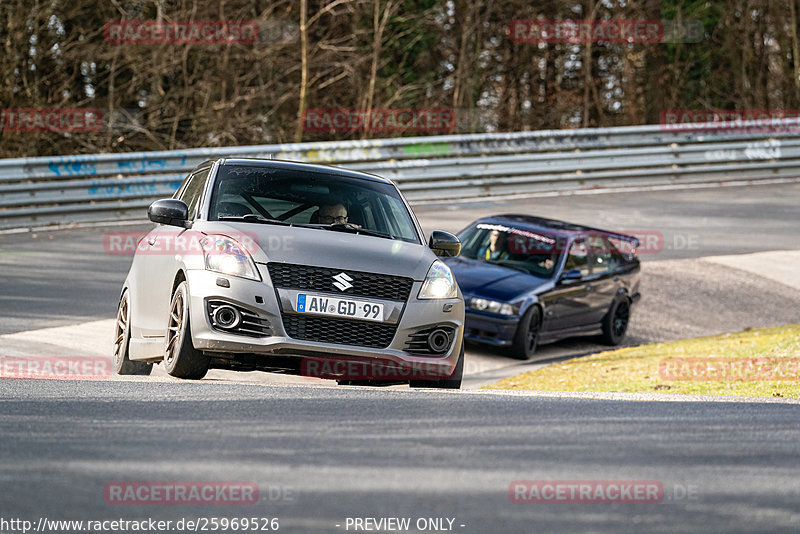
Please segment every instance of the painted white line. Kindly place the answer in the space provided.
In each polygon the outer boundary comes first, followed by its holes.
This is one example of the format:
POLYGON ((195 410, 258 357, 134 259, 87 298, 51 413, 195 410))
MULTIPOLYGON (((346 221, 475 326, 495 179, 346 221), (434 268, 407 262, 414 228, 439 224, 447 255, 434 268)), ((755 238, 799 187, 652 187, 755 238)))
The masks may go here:
POLYGON ((461 392, 463 393, 485 395, 508 395, 528 397, 563 398, 568 398, 598 400, 619 400, 645 402, 726 402, 775 403, 800 404, 800 399, 776 397, 748 397, 716 395, 673 394, 663 393, 625 393, 603 392, 570 392, 515 390, 498 390, 483 389, 461 392))

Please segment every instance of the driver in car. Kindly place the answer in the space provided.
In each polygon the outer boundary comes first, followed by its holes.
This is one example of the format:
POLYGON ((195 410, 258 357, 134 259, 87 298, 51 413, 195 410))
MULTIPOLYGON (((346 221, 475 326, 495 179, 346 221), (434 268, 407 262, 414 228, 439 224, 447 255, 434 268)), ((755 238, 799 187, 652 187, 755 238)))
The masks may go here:
POLYGON ((348 211, 344 203, 337 200, 324 204, 320 205, 315 217, 320 224, 348 224, 351 226, 361 228, 361 225, 353 223, 349 223, 348 211))
POLYGON ((330 204, 324 204, 319 207, 319 223, 324 224, 333 224, 338 223, 343 224, 348 222, 348 215, 347 208, 341 203, 334 203, 330 204))
POLYGON ((498 230, 492 230, 489 236, 489 242, 488 246, 483 247, 479 250, 478 259, 494 261, 508 258, 507 243, 507 234, 498 230))

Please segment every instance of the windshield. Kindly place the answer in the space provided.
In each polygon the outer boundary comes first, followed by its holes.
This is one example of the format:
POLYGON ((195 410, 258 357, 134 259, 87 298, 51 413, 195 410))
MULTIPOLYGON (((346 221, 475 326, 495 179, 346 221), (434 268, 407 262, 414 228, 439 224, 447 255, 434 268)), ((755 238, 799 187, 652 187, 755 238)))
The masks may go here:
POLYGON ((552 277, 558 262, 558 251, 556 238, 548 235, 498 224, 490 224, 482 223, 465 230, 459 237, 462 242, 461 256, 472 259, 489 263, 493 263, 524 271, 540 277, 552 277))
POLYGON ((420 243, 412 217, 395 187, 385 183, 324 173, 254 166, 223 166, 220 169, 214 186, 208 220, 231 220, 239 218, 244 222, 256 223, 263 219, 330 229, 360 231, 367 235, 397 239, 416 243, 420 243))

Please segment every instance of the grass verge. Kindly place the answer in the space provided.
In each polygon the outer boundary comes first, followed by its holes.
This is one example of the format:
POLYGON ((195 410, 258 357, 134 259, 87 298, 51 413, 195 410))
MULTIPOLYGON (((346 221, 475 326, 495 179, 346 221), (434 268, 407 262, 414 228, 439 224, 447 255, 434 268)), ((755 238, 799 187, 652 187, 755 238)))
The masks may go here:
POLYGON ((484 388, 547 391, 670 393, 800 398, 800 324, 780 327, 756 329, 733 333, 625 348, 570 360, 503 380, 484 388))

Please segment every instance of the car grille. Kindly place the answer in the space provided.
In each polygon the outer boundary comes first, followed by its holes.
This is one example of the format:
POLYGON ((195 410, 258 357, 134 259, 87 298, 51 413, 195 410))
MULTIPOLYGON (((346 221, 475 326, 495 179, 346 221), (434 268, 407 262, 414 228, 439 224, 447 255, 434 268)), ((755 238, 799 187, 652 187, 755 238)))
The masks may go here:
POLYGON ((288 336, 296 339, 329 343, 350 345, 374 348, 386 348, 391 342, 395 335, 397 324, 392 324, 353 320, 290 314, 282 314, 283 324, 288 336))
POLYGON ((413 284, 413 279, 405 277, 355 271, 279 263, 268 263, 268 269, 274 287, 279 288, 340 293, 347 296, 357 296, 399 301, 407 300, 413 284), (352 287, 343 292, 334 285, 334 277, 343 272, 351 278, 352 287))

